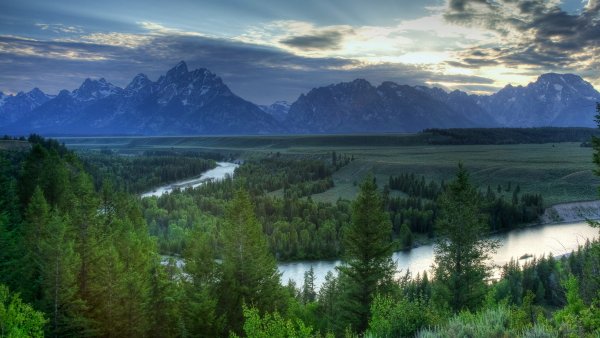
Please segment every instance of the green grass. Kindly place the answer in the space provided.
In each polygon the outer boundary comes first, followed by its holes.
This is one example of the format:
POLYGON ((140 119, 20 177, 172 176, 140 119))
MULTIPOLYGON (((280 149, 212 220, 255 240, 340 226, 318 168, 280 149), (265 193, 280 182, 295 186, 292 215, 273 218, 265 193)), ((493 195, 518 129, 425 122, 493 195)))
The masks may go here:
POLYGON ((335 187, 327 191, 313 196, 315 200, 333 202, 339 198, 352 199, 357 191, 356 184, 369 172, 374 173, 380 186, 387 181, 389 175, 397 175, 401 173, 414 173, 438 181, 452 179, 458 162, 462 161, 471 173, 472 180, 484 190, 490 184, 495 191, 497 184, 506 186, 510 181, 513 187, 519 184, 523 192, 542 193, 547 205, 564 202, 597 199, 600 180, 593 175, 592 148, 581 148, 579 143, 496 145, 410 145, 414 138, 409 135, 347 136, 340 135, 325 136, 253 136, 231 137, 162 137, 68 138, 62 139, 69 147, 77 149, 98 149, 109 148, 127 152, 162 149, 210 151, 248 158, 278 152, 282 154, 329 158, 331 151, 346 155, 354 156, 356 160, 333 175, 335 187))
POLYGON ((337 150, 339 152, 353 154, 357 160, 333 175, 336 188, 315 197, 324 200, 330 200, 339 196, 346 198, 351 197, 355 192, 354 182, 359 181, 367 172, 372 172, 376 175, 378 182, 386 182, 389 176, 405 172, 418 174, 437 181, 452 179, 458 162, 462 161, 471 173, 472 180, 484 190, 490 184, 494 190, 498 184, 505 186, 510 182, 513 187, 519 184, 523 192, 540 192, 548 205, 562 202, 597 199, 597 187, 600 182, 593 174, 592 152, 591 148, 582 148, 576 143, 557 144, 501 145, 431 146, 337 150))

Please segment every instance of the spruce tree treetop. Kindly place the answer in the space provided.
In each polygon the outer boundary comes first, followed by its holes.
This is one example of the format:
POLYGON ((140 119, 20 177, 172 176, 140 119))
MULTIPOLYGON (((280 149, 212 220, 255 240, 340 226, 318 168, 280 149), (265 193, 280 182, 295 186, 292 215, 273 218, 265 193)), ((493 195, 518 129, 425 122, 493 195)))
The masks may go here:
POLYGON ((374 178, 369 175, 360 186, 360 191, 352 206, 352 216, 351 223, 345 234, 345 266, 339 267, 343 278, 347 278, 348 282, 343 309, 343 316, 348 325, 359 332, 364 332, 368 324, 371 302, 377 293, 385 293, 393 277, 395 270, 395 266, 391 258, 393 252, 391 239, 392 227, 389 217, 385 211, 382 198, 378 191, 374 178))
POLYGON ((226 220, 222 230, 223 254, 220 308, 227 317, 228 325, 234 332, 240 333, 243 320, 242 305, 254 306, 261 311, 273 312, 282 308, 283 304, 283 289, 280 283, 280 278, 275 259, 268 250, 268 244, 261 225, 256 218, 250 196, 245 190, 238 190, 228 208, 226 215, 226 220))
POLYGON ((469 174, 462 164, 459 164, 455 180, 448 184, 438 201, 440 212, 436 225, 441 236, 435 247, 435 261, 434 266, 437 283, 437 298, 443 305, 447 305, 455 312, 467 309, 472 310, 482 303, 486 290, 485 280, 489 277, 491 270, 487 264, 491 254, 495 251, 498 245, 497 241, 486 239, 487 231, 485 218, 482 212, 477 190, 469 181, 469 174))
MULTIPOLYGON (((593 156, 593 161, 596 166, 593 173, 597 176, 600 176, 600 137, 592 136, 592 146, 594 151, 593 156)), ((600 102, 596 102, 596 110, 597 114, 595 116, 595 121, 600 129, 600 102)), ((600 228, 600 221, 591 221, 591 220, 587 222, 592 226, 600 228)), ((599 193, 600 191, 600 187, 598 187, 599 193)))

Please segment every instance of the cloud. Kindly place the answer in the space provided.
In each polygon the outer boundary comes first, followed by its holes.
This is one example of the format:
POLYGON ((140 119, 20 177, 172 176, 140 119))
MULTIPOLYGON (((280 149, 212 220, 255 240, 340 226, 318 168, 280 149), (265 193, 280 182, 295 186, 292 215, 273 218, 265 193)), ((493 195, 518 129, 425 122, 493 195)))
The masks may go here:
POLYGON ((311 35, 304 35, 294 36, 280 40, 281 43, 294 48, 310 50, 315 50, 324 49, 326 50, 339 49, 342 41, 344 37, 344 33, 334 30, 319 32, 311 35))
POLYGON ((168 36, 172 35, 181 36, 191 36, 208 37, 207 35, 199 32, 193 31, 187 31, 179 29, 168 27, 163 25, 159 23, 147 21, 143 21, 138 23, 143 29, 147 30, 150 35, 168 36))
POLYGON ((0 36, 0 55, 4 55, 7 59, 13 56, 26 56, 34 58, 59 59, 65 60, 88 61, 98 61, 107 60, 109 57, 105 51, 89 49, 85 45, 80 43, 56 42, 49 44, 46 42, 33 39, 8 36, 0 36))
POLYGON ((47 92, 56 93, 62 89, 75 89, 88 77, 103 77, 119 86, 126 86, 137 73, 146 73, 151 79, 156 79, 179 61, 184 59, 191 68, 207 68, 223 78, 236 94, 260 104, 266 104, 281 99, 292 101, 314 87, 327 85, 336 82, 365 78, 374 83, 390 80, 395 82, 416 85, 434 81, 479 83, 493 80, 461 75, 440 75, 427 66, 380 62, 376 64, 350 58, 304 56, 269 46, 242 42, 237 39, 219 39, 162 27, 154 27, 149 32, 136 34, 114 33, 92 33, 75 38, 44 41, 0 35, 0 90, 8 93, 38 87, 47 92))
POLYGON ((66 40, 63 41, 84 42, 94 44, 110 46, 114 46, 128 48, 137 48, 150 43, 153 37, 138 34, 134 34, 122 33, 110 32, 112 33, 94 33, 81 36, 76 39, 66 40))
POLYGON ((66 33, 78 34, 84 32, 83 28, 81 26, 77 26, 60 24, 52 24, 40 23, 36 23, 35 26, 39 27, 41 30, 54 32, 55 34, 66 33))
POLYGON ((485 32, 477 31, 448 23, 439 8, 431 8, 432 14, 427 16, 415 19, 398 21, 393 25, 387 26, 358 26, 340 25, 318 26, 310 22, 293 20, 278 20, 259 26, 252 26, 243 34, 234 38, 243 42, 262 45, 281 49, 298 55, 314 57, 333 57, 350 58, 371 63, 384 63, 391 62, 417 64, 427 63, 432 64, 438 63, 441 56, 446 57, 450 51, 463 49, 465 43, 481 43, 491 39, 493 35, 485 32), (429 56, 424 58, 414 58, 417 53, 429 56))
POLYGON ((499 34, 495 46, 481 46, 457 53, 459 61, 465 68, 476 68, 499 64, 511 67, 524 66, 535 67, 539 69, 574 69, 587 70, 598 66, 596 55, 600 48, 600 1, 590 0, 579 13, 568 13, 560 8, 560 2, 555 0, 510 0, 500 1, 478 0, 449 0, 444 17, 450 22, 470 27, 482 27, 499 34))

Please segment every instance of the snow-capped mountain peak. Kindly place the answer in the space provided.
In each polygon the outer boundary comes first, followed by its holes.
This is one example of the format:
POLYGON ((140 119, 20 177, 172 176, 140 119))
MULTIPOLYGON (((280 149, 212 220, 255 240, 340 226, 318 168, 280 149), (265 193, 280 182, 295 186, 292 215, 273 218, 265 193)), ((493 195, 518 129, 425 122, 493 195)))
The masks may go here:
POLYGON ((280 133, 286 131, 305 133, 376 132, 414 132, 426 128, 485 127, 594 126, 595 102, 600 100, 600 95, 591 84, 574 74, 543 74, 535 81, 525 86, 508 85, 493 95, 471 95, 459 90, 450 91, 436 87, 412 86, 387 81, 376 87, 363 78, 316 88, 302 95, 292 104, 282 101, 259 107, 235 95, 217 75, 204 68, 189 71, 185 62, 180 62, 153 83, 145 74, 137 74, 124 90, 102 79, 86 79, 79 88, 71 92, 63 90, 54 98, 35 88, 29 92, 12 95, 0 94, 0 126, 9 131, 23 133, 38 132, 95 134, 110 133, 161 134, 201 134, 280 133))
POLYGON ((103 77, 98 80, 94 80, 87 78, 78 89, 74 90, 72 94, 73 98, 82 101, 87 101, 104 98, 111 95, 120 93, 122 89, 113 85, 105 80, 103 77))
POLYGON ((265 105, 259 106, 263 111, 272 116, 277 120, 280 121, 284 121, 289 111, 291 104, 286 101, 277 101, 272 104, 268 106, 265 105))
POLYGON ((7 95, 0 92, 0 126, 4 123, 9 123, 17 120, 34 109, 40 106, 54 97, 43 93, 39 88, 35 88, 28 92, 20 92, 15 95, 7 95))
POLYGON ((188 74, 188 70, 187 65, 184 61, 180 61, 178 64, 167 72, 165 77, 165 81, 170 83, 178 80, 188 74))
MULTIPOLYGON (((21 132, 100 134, 104 133, 145 134, 168 134, 261 133, 280 132, 284 129, 270 116, 262 111, 255 105, 233 94, 220 78, 206 69, 201 68, 190 72, 184 62, 180 62, 154 83, 142 74, 136 75, 124 90, 102 79, 86 79, 79 88, 71 92, 63 90, 53 99, 32 110, 28 110, 23 113, 20 121, 8 120, 10 130, 21 132)), ((8 124, 0 121, 0 127, 8 124)), ((0 119, 2 118, 3 109, 0 109, 0 119)))
POLYGON ((126 86, 125 90, 129 92, 133 91, 137 91, 147 86, 152 84, 152 83, 145 74, 140 73, 135 76, 130 83, 126 86))
POLYGON ((592 105, 596 101, 600 100, 600 94, 591 84, 575 74, 566 74, 548 73, 540 75, 535 81, 525 86, 515 86, 508 85, 493 95, 480 97, 479 104, 490 113, 500 125, 510 127, 557 126, 594 126, 593 111, 584 107, 592 105))

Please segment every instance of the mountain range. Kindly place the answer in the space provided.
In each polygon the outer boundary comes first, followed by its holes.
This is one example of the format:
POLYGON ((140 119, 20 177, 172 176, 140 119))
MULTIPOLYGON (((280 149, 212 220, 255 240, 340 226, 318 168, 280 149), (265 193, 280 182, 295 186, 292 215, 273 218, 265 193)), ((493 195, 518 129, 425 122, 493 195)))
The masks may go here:
POLYGON ((218 76, 204 68, 189 71, 185 63, 181 62, 155 81, 139 73, 124 89, 114 85, 102 78, 97 80, 87 79, 74 91, 63 90, 56 95, 48 95, 36 88, 29 92, 12 95, 0 94, 0 134, 20 134, 37 133, 45 135, 174 135, 329 133, 413 132, 428 128, 571 126, 594 127, 595 102, 600 101, 600 93, 590 84, 577 75, 548 73, 526 86, 507 86, 492 95, 471 95, 458 90, 448 92, 442 89, 422 86, 409 86, 386 81, 376 87, 362 79, 312 89, 291 104, 280 100, 269 106, 259 106, 234 94, 218 76))

